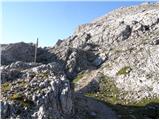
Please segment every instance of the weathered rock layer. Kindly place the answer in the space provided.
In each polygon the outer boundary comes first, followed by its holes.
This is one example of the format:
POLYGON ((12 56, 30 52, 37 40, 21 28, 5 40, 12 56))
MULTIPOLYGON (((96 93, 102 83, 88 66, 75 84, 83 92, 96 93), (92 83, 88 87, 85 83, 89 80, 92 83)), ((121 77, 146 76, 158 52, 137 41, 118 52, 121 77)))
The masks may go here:
MULTIPOLYGON (((158 3, 148 3, 135 6, 117 9, 89 23, 79 26, 75 31, 73 35, 63 40, 59 40, 55 46, 50 48, 38 48, 37 63, 32 63, 34 59, 34 50, 35 48, 33 44, 21 43, 10 44, 1 46, 2 50, 1 58, 2 64, 1 68, 2 92, 2 103, 1 101, 2 118, 85 118, 88 114, 95 118, 103 118, 101 116, 108 118, 106 112, 102 116, 103 110, 111 110, 104 107, 100 114, 96 109, 89 111, 93 107, 85 108, 89 104, 88 99, 83 96, 85 94, 93 94, 94 98, 106 102, 114 102, 125 105, 133 103, 138 103, 145 99, 150 100, 159 98, 159 76, 158 72, 159 64, 158 50, 159 44, 159 30, 158 3), (76 100, 81 100, 78 102, 74 102, 73 85, 75 88, 76 100), (83 110, 87 113, 84 116, 83 110), (85 104, 82 102, 86 100, 85 104), (76 107, 75 103, 78 104, 76 107)), ((102 105, 102 104, 98 102, 92 107, 102 105)), ((92 98, 91 102, 96 103, 92 98)))

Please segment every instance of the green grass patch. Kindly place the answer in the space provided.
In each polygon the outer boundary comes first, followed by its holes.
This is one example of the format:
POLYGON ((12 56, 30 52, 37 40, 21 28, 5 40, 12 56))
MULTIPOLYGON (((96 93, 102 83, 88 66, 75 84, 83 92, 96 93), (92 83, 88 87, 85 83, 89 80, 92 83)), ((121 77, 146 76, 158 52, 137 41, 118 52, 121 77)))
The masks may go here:
POLYGON ((11 100, 20 102, 21 106, 24 106, 22 107, 26 106, 27 107, 32 105, 35 103, 33 101, 29 100, 23 95, 19 93, 16 93, 9 97, 10 101, 11 100))
POLYGON ((2 92, 6 92, 10 90, 11 86, 9 82, 8 82, 1 84, 1 88, 2 92))
POLYGON ((48 72, 43 72, 38 74, 37 73, 37 77, 46 78, 48 78, 49 75, 48 72))
POLYGON ((126 66, 122 68, 115 74, 118 75, 124 75, 128 74, 131 70, 132 69, 128 66, 126 66))
POLYGON ((119 115, 120 115, 119 118, 124 119, 142 119, 147 118, 158 119, 159 117, 159 112, 158 105, 159 107, 159 102, 158 98, 154 98, 156 99, 144 99, 140 101, 139 102, 134 104, 134 103, 127 105, 123 106, 125 105, 119 105, 111 106, 114 111, 119 115), (154 107, 156 104, 157 108, 152 109, 153 105, 154 107))
POLYGON ((24 80, 18 82, 20 88, 21 87, 26 87, 24 86, 28 85, 28 82, 27 82, 24 80))
MULTIPOLYGON (((92 93, 86 93, 85 96, 90 97, 92 97, 97 100, 102 102, 108 106, 109 106, 115 111, 118 116, 118 118, 123 119, 137 119, 152 118, 156 118, 156 120, 159 116, 159 111, 156 107, 156 109, 148 109, 147 106, 150 106, 159 104, 159 98, 146 98, 141 100, 137 102, 127 101, 129 100, 121 99, 119 97, 119 91, 114 82, 112 79, 112 78, 102 75, 100 81, 100 88, 98 92, 92 93)), ((124 93, 124 97, 126 95, 127 93, 124 93)))
POLYGON ((76 83, 85 76, 85 72, 80 72, 77 76, 77 77, 71 82, 76 83))
POLYGON ((24 99, 22 94, 16 93, 9 97, 10 100, 16 100, 20 101, 24 99))
POLYGON ((130 105, 143 106, 144 106, 150 103, 159 103, 159 98, 145 98, 143 99, 138 102, 131 103, 130 105))
POLYGON ((112 80, 113 79, 107 76, 101 76, 100 81, 100 87, 99 92, 93 93, 86 93, 86 96, 93 97, 101 101, 108 102, 106 103, 116 104, 118 100, 118 96, 119 92, 118 89, 112 80))

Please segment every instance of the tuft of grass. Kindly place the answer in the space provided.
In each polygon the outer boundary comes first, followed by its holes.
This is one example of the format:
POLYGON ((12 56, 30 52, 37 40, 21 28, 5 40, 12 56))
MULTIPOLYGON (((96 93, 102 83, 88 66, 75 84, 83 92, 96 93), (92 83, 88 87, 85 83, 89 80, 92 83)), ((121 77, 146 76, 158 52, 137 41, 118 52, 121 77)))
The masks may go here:
POLYGON ((126 66, 122 68, 115 74, 118 75, 124 75, 128 74, 131 70, 131 67, 130 66, 126 66))
POLYGON ((113 52, 118 53, 120 53, 124 51, 122 50, 116 50, 113 52))
POLYGON ((1 84, 1 88, 2 92, 6 92, 10 90, 11 86, 9 82, 8 82, 1 84))
POLYGON ((84 77, 85 73, 86 72, 80 72, 77 76, 72 82, 75 83, 77 83, 80 79, 84 77))
POLYGON ((34 104, 34 102, 26 98, 26 97, 19 93, 16 93, 9 97, 10 101, 11 100, 20 102, 21 106, 26 107, 30 106, 34 104))
POLYGON ((23 100, 23 95, 18 93, 16 93, 9 97, 10 100, 15 100, 19 101, 23 100))
POLYGON ((44 78, 48 78, 49 74, 48 76, 48 72, 43 72, 36 75, 39 77, 44 78))
POLYGON ((159 103, 159 98, 145 98, 135 103, 131 103, 131 105, 132 105, 141 106, 139 107, 144 106, 151 103, 159 103))
POLYGON ((29 84, 25 81, 23 80, 21 81, 19 81, 19 87, 24 87, 29 84))

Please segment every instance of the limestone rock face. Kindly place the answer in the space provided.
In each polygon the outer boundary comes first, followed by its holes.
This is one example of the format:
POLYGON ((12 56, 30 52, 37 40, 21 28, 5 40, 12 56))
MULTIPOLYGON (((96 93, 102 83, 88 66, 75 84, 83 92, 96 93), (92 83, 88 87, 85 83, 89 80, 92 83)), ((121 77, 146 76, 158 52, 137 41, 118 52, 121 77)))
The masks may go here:
MULTIPOLYGON (((159 72, 158 74, 159 62, 158 50, 159 46, 159 28, 158 3, 148 3, 135 6, 121 8, 114 10, 99 18, 91 22, 79 26, 71 36, 63 40, 58 40, 55 46, 48 48, 38 48, 37 63, 32 63, 34 58, 34 44, 18 43, 6 45, 1 45, 2 54, 1 58, 2 64, 0 68, 1 72, 2 86, 2 118, 85 118, 88 114, 95 118, 107 117, 106 107, 90 98, 88 99, 82 95, 96 92, 96 96, 103 92, 99 89, 103 86, 102 80, 106 89, 103 96, 115 97, 121 102, 125 100, 127 101, 125 105, 129 103, 136 103, 142 100, 150 99, 148 100, 157 99, 159 96, 159 72), (102 111, 100 108, 91 110, 95 106, 99 106, 103 106, 102 111), (105 93, 111 90, 114 85, 114 93, 105 93), (91 105, 90 101, 96 104, 87 108, 88 105, 91 105), (76 99, 81 101, 73 101, 76 93, 76 99), (73 95, 73 85, 75 92, 73 95), (80 93, 82 96, 78 97, 80 93)), ((113 118, 115 117, 113 113, 113 118)))
POLYGON ((94 65, 97 66, 101 65, 107 58, 107 56, 105 54, 101 53, 93 62, 94 65))
POLYGON ((72 98, 72 94, 69 82, 65 80, 62 81, 58 80, 54 80, 56 81, 51 81, 51 84, 50 82, 51 87, 42 98, 39 104, 39 108, 38 111, 33 114, 33 117, 36 118, 68 118, 72 116, 74 112, 73 102, 72 98))
MULTIPOLYGON (((108 58, 99 69, 104 75, 114 78, 114 82, 121 92, 126 94, 125 99, 136 101, 147 98, 153 98, 159 96, 158 87, 159 83, 158 76, 158 70, 159 64, 158 59, 158 50, 159 40, 158 33, 159 29, 158 27, 159 23, 158 10, 158 4, 143 4, 143 5, 126 8, 119 9, 114 11, 99 19, 92 22, 92 23, 80 26, 79 30, 76 31, 75 34, 78 35, 83 32, 90 34, 95 37, 91 37, 86 43, 93 42, 99 44, 102 51, 108 53, 107 56, 108 58), (127 67, 132 69, 128 72, 123 69, 127 67)), ((81 45, 77 40, 75 43, 73 42, 71 43, 81 45)))
MULTIPOLYGON (((85 24, 78 27, 73 35, 66 40, 63 41, 59 47, 62 47, 62 45, 67 44, 71 48, 78 49, 82 49, 86 54, 86 61, 91 64, 93 68, 96 67, 99 72, 106 76, 111 77, 119 90, 122 94, 121 99, 126 99, 135 101, 139 101, 143 99, 150 98, 155 98, 159 96, 158 87, 159 83, 158 76, 159 78, 158 71, 159 64, 158 59, 158 53, 159 39, 158 34, 159 30, 158 26, 159 24, 158 9, 158 3, 149 4, 142 4, 138 6, 134 6, 125 8, 121 8, 113 11, 104 16, 97 19, 90 23, 85 24), (130 68, 128 72, 126 68, 130 68)), ((85 79, 81 79, 77 84, 84 87, 83 83, 87 83, 85 88, 87 88, 88 82, 85 81, 92 81, 87 78, 85 79)), ((83 66, 87 64, 80 64, 83 66)))
POLYGON ((24 72, 21 71, 27 69, 38 66, 38 65, 42 65, 39 63, 27 63, 20 61, 18 61, 16 62, 6 66, 2 66, 0 67, 1 73, 1 83, 8 82, 6 81, 11 81, 17 79, 21 77, 23 77, 24 73, 24 72))
MULTIPOLYGON (((141 44, 141 46, 145 47, 145 44, 156 45, 154 44, 159 44, 158 41, 158 26, 159 22, 158 13, 158 4, 141 4, 143 5, 129 7, 127 8, 121 8, 113 11, 102 17, 93 21, 93 22, 82 25, 79 26, 75 31, 73 35, 62 41, 61 40, 61 44, 57 45, 49 50, 52 53, 56 54, 63 62, 64 60, 68 69, 69 66, 68 72, 70 73, 74 73, 71 75, 73 79, 74 77, 79 71, 76 72, 74 69, 79 67, 78 66, 75 58, 80 58, 77 56, 84 57, 83 61, 86 61, 80 64, 82 70, 86 69, 87 65, 89 69, 92 65, 92 67, 96 67, 100 65, 106 61, 106 58, 110 59, 107 54, 111 54, 118 49, 130 49, 134 48, 139 49, 141 44), (75 51, 80 51, 80 50, 85 52, 83 54, 75 53, 75 51), (100 54, 105 54, 106 57, 101 58, 101 57, 97 55, 102 55, 100 54), (72 56, 72 54, 75 54, 74 60, 72 56), (74 51, 71 49, 75 49, 74 51), (73 71, 75 72, 70 72, 73 71)), ((114 54, 115 57, 118 54, 114 54)), ((82 61, 82 60, 78 59, 78 61, 82 61)))
POLYGON ((23 66, 22 66, 23 70, 21 72, 22 75, 15 78, 15 73, 13 74, 8 73, 10 72, 6 72, 6 75, 10 74, 10 77, 13 79, 11 80, 6 81, 5 82, 6 78, 4 78, 2 86, 2 99, 3 99, 1 103, 2 105, 2 118, 67 118, 71 117, 74 113, 74 105, 72 92, 71 88, 70 83, 65 76, 64 72, 60 70, 61 66, 57 63, 50 63, 46 65, 42 64, 32 63, 15 62, 17 63, 11 63, 13 64, 5 67, 13 68, 16 70, 14 67, 20 63, 23 65, 28 65, 28 67, 23 68, 23 66))

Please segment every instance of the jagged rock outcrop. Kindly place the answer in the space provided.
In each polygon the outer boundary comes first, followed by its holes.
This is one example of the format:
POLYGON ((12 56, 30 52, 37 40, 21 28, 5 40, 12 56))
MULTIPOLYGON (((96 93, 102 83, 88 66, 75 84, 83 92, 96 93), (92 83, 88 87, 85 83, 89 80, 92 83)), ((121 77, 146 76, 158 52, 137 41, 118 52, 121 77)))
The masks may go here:
POLYGON ((4 118, 68 118, 72 116, 74 112, 74 108, 72 91, 71 88, 70 83, 66 78, 64 73, 61 68, 61 66, 57 63, 50 63, 46 65, 42 64, 30 63, 17 62, 5 67, 11 70, 14 68, 15 70, 20 68, 15 68, 15 66, 20 66, 22 75, 15 78, 14 74, 9 76, 13 79, 11 80, 5 81, 6 79, 5 77, 2 86, 2 109, 1 107, 2 112, 1 117, 4 118), (27 65, 27 67, 25 66, 23 65, 27 65))
MULTIPOLYGON (((76 29, 73 35, 63 40, 59 40, 53 48, 38 48, 37 61, 39 63, 31 63, 34 58, 34 44, 19 43, 7 45, 2 45, 2 66, 0 66, 2 83, 2 118, 91 118, 108 118, 107 113, 112 113, 111 119, 117 117, 122 118, 140 118, 136 116, 135 108, 126 113, 120 113, 126 110, 127 106, 116 106, 116 104, 123 105, 131 105, 135 106, 140 103, 147 104, 155 100, 159 99, 159 76, 158 72, 159 62, 158 52, 159 42, 159 28, 158 3, 148 3, 135 6, 117 9, 89 23, 81 25, 76 29), (100 102, 101 101, 111 105, 118 115, 117 115, 109 108, 100 102), (85 96, 91 96, 94 98, 88 98, 85 96), (117 109, 122 107, 122 111, 117 109), (96 105, 91 106, 92 102, 96 105), (102 106, 103 110, 101 108, 96 106, 102 106), (72 94, 74 86, 74 94, 72 94), (126 117, 127 114, 132 115, 126 117)), ((140 111, 150 111, 155 111, 155 115, 151 115, 147 116, 146 113, 142 115, 142 118, 157 118, 157 105, 152 105, 152 110, 150 109, 148 104, 144 109, 140 108, 140 111)))
MULTIPOLYGON (((146 4, 142 4, 138 6, 133 6, 125 8, 121 8, 113 11, 102 17, 89 23, 79 26, 73 35, 51 50, 56 51, 64 46, 68 46, 71 48, 83 50, 85 54, 79 56, 82 57, 89 52, 91 54, 85 57, 85 62, 81 62, 80 66, 86 66, 88 63, 95 67, 104 75, 112 78, 114 82, 120 91, 126 95, 122 97, 125 99, 138 101, 142 99, 156 97, 159 95, 158 88, 159 83, 158 78, 158 69, 159 65, 158 58, 158 52, 159 38, 158 34, 159 30, 158 26, 159 24, 158 9, 158 3, 150 3, 146 4), (93 58, 91 61, 88 59, 93 58)), ((69 57, 67 62, 72 63, 70 67, 75 69, 79 67, 73 60, 74 59, 69 57)), ((75 53, 74 61, 77 57, 79 55, 75 53)), ((81 59, 77 59, 77 61, 81 61, 81 59)), ((88 65, 88 69, 90 68, 88 65)))
POLYGON ((1 73, 1 83, 4 83, 10 81, 15 80, 19 78, 24 76, 24 73, 21 71, 23 70, 38 66, 38 65, 42 65, 39 63, 25 63, 21 61, 18 61, 16 62, 6 66, 2 66, 0 67, 1 73))
MULTIPOLYGON (((55 54, 61 59, 67 63, 71 63, 73 59, 68 57, 71 53, 70 49, 76 49, 73 51, 80 50, 84 50, 85 53, 80 57, 85 56, 86 53, 87 55, 83 60, 84 62, 83 62, 79 65, 82 66, 82 71, 83 69, 83 65, 85 70, 87 64, 89 64, 88 66, 89 67, 91 66, 90 63, 92 63, 92 68, 93 67, 97 67, 103 63, 107 58, 109 59, 111 58, 107 57, 119 48, 123 49, 123 47, 129 47, 125 49, 131 49, 131 47, 134 47, 138 49, 140 44, 143 46, 143 44, 147 43, 151 45, 155 44, 159 44, 158 41, 158 25, 159 21, 158 14, 158 5, 153 3, 154 4, 143 4, 138 6, 134 6, 126 8, 121 8, 109 13, 106 15, 90 23, 86 24, 80 26, 76 29, 74 34, 63 41, 62 41, 57 45, 49 50, 50 51, 55 54), (103 57, 101 58, 102 53, 103 57), (90 55, 88 55, 89 52, 90 55), (92 61, 89 60, 92 59, 92 61)), ((73 64, 72 69, 74 69, 74 65, 73 64)), ((79 66, 78 64, 76 67, 78 68, 79 66)), ((78 59, 77 59, 78 61, 82 61, 78 59)))
MULTIPOLYGON (((19 42, 19 43, 4 45, 6 44, 1 45, 1 51, 2 49, 1 58, 1 64, 3 65, 7 65, 13 63, 11 62, 21 61, 28 62, 32 62, 34 61, 35 45, 31 43, 27 43, 29 44, 23 42, 19 42)), ((53 61, 57 58, 52 54, 50 54, 47 50, 47 49, 38 48, 37 53, 37 62, 46 63, 48 63, 53 61)))

